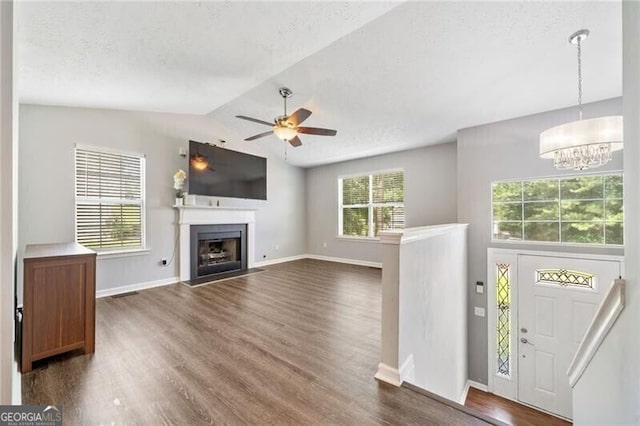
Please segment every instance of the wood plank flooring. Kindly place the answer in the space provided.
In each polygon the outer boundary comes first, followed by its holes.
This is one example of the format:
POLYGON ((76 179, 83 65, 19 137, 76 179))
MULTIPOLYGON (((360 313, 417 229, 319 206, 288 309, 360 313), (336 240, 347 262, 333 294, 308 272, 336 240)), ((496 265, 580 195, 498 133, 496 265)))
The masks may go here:
POLYGON ((98 299, 96 353, 92 355, 64 356, 34 364, 34 371, 22 376, 23 404, 62 404, 65 424, 261 424, 419 424, 466 425, 486 423, 480 419, 405 388, 395 388, 373 379, 379 360, 380 343, 381 273, 376 269, 311 260, 302 260, 269 267, 266 272, 194 288, 178 284, 147 290, 128 297, 98 299))
POLYGON ((513 426, 569 426, 571 423, 556 417, 515 402, 474 388, 470 388, 465 402, 465 406, 472 408, 494 418, 513 426))

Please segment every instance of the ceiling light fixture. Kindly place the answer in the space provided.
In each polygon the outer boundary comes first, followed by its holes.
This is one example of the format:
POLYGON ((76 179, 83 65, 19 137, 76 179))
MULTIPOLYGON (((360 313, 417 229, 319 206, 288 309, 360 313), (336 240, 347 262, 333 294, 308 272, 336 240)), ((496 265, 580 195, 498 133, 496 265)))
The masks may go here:
POLYGON ((554 166, 558 169, 570 169, 581 170, 600 167, 612 159, 612 152, 623 149, 623 116, 607 116, 583 120, 582 89, 582 75, 581 44, 589 35, 589 30, 584 29, 576 32, 569 37, 569 42, 577 45, 578 73, 578 102, 579 120, 554 127, 546 130, 540 134, 540 157, 546 159, 554 159, 554 166))
POLYGON ((273 131, 277 137, 284 141, 288 141, 292 139, 297 136, 297 132, 295 128, 284 125, 279 124, 274 127, 273 131))

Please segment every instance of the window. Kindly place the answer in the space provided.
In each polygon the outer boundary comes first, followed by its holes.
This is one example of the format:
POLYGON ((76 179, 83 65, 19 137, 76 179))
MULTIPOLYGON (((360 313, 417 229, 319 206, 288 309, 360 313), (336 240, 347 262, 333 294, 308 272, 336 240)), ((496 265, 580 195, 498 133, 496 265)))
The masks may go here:
POLYGON ((492 197, 493 239, 561 243, 575 243, 599 245, 623 245, 623 177, 621 173, 604 175, 587 175, 520 181, 499 182, 492 185, 492 197))
POLYGON ((394 229, 402 229, 404 225, 404 182, 403 171, 389 171, 366 175, 340 178, 339 183, 339 235, 344 236, 367 237, 376 237, 380 231, 394 229))
POLYGON ((90 148, 77 147, 75 153, 76 175, 75 181, 76 199, 76 241, 92 249, 117 251, 144 247, 144 179, 145 159, 141 155, 121 153, 90 148))
POLYGON ((497 373, 506 377, 511 377, 510 361, 511 353, 511 337, 510 333, 511 319, 511 311, 510 307, 511 297, 511 286, 510 265, 506 263, 497 263, 496 266, 497 323, 496 330, 497 342, 496 349, 497 373))

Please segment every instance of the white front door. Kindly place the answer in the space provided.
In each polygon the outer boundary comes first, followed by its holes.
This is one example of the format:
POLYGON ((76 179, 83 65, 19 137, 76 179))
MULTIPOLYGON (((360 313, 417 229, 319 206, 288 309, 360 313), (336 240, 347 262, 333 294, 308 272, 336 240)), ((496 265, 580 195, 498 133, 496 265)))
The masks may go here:
POLYGON ((567 418, 572 418, 572 396, 566 371, 600 303, 606 294, 613 280, 621 275, 621 262, 535 255, 519 255, 517 276, 518 288, 518 329, 514 331, 514 342, 518 347, 518 399, 522 402, 567 418))

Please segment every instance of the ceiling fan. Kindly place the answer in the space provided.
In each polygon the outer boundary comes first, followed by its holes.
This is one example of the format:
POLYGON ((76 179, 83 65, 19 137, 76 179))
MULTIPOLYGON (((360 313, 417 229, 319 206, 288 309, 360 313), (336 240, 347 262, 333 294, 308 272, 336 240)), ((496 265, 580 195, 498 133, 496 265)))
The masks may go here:
POLYGON ((328 136, 335 136, 338 131, 331 129, 298 126, 304 121, 313 113, 305 108, 300 108, 290 115, 287 115, 287 99, 293 95, 292 91, 285 87, 281 87, 279 92, 283 99, 284 103, 284 114, 275 118, 273 124, 263 120, 241 115, 235 117, 242 119, 265 125, 272 127, 270 131, 265 132, 246 138, 245 141, 250 141, 274 134, 280 139, 290 143, 294 148, 303 144, 297 134, 306 134, 328 136))

